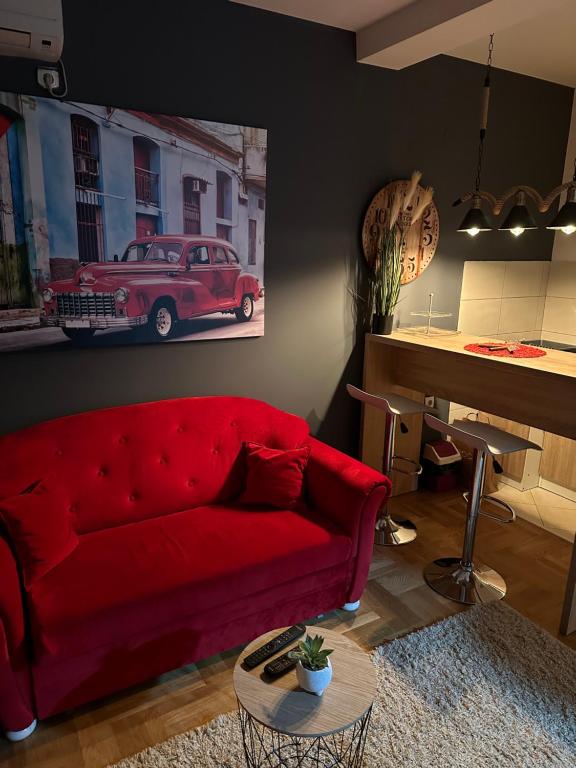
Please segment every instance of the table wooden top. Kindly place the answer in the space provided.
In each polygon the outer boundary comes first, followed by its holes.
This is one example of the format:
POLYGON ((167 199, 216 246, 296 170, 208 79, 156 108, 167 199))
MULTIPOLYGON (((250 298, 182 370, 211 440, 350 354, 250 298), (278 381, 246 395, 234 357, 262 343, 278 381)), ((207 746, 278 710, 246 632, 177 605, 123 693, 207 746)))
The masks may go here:
MULTIPOLYGON (((536 372, 550 373, 576 379, 576 354, 554 349, 546 349, 546 355, 536 358, 527 358, 501 357, 482 355, 463 349, 466 345, 483 343, 492 340, 488 337, 482 337, 465 334, 457 334, 449 336, 429 336, 398 330, 389 335, 367 334, 370 342, 411 349, 423 348, 428 350, 432 349, 445 352, 461 354, 487 365, 509 365, 530 369, 536 372)), ((503 340, 493 339, 499 343, 503 340)))
MULTIPOLYGON (((321 634, 325 639, 324 647, 335 649, 330 657, 333 669, 332 681, 321 697, 301 690, 298 685, 295 669, 270 683, 263 679, 263 664, 249 672, 241 666, 245 657, 285 629, 279 628, 265 634, 253 641, 241 654, 236 663, 233 676, 234 686, 239 702, 249 714, 262 724, 274 730, 294 737, 319 737, 345 729, 363 716, 373 703, 376 692, 376 675, 369 656, 355 643, 341 634, 324 628, 309 627, 309 635, 321 634)), ((286 652, 286 647, 272 659, 286 652)))

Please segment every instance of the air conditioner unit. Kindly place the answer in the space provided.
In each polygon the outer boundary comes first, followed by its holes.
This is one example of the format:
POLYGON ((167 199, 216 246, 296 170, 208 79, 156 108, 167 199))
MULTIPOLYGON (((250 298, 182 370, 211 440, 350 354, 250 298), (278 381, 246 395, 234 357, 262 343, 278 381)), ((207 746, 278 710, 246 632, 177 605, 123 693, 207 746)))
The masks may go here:
POLYGON ((189 186, 188 191, 193 192, 206 193, 207 187, 208 182, 206 180, 198 178, 188 178, 188 184, 189 186))
POLYGON ((61 0, 0 0, 0 55, 22 57, 45 61, 58 61, 61 55, 63 46, 63 25, 61 0))

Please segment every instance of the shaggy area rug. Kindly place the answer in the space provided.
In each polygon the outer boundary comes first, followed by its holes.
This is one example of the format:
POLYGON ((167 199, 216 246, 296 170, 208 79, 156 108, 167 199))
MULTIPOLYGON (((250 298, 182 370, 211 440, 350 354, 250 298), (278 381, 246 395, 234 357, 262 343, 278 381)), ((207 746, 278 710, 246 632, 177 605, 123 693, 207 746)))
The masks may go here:
MULTIPOLYGON (((442 622, 377 648, 372 656, 378 679, 378 692, 366 746, 363 768, 537 768, 576 768, 576 654, 503 603, 493 603, 455 615, 442 622)), ((219 717, 203 727, 165 741, 117 764, 115 768, 241 768, 245 766, 237 717, 233 714, 219 717)))

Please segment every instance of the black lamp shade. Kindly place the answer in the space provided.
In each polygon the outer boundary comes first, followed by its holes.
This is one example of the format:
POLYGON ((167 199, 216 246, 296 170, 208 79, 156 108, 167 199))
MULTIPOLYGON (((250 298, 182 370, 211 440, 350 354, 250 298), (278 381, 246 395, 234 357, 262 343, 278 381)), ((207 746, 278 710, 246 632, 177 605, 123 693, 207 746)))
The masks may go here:
POLYGON ((510 230, 519 229, 524 230, 537 228, 531 215, 527 207, 523 204, 516 204, 511 209, 502 225, 500 226, 500 230, 510 230))
POLYGON ((572 201, 567 201, 557 214, 553 220, 547 227, 549 229, 558 230, 576 228, 576 202, 572 201))
POLYGON ((468 211, 458 229, 459 232, 470 232, 489 231, 491 228, 483 212, 479 207, 473 206, 468 211))

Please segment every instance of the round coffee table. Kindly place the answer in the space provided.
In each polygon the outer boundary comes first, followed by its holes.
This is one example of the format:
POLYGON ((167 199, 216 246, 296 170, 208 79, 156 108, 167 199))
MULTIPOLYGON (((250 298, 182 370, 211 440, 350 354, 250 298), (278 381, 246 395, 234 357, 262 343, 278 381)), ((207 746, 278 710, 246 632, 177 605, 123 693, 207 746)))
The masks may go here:
MULTIPOLYGON (((314 626, 309 628, 309 635, 321 634, 325 639, 325 647, 335 649, 330 658, 333 668, 333 679, 321 697, 301 690, 298 686, 295 669, 278 678, 268 681, 263 672, 265 663, 249 671, 242 667, 242 659, 285 629, 276 629, 254 640, 241 654, 235 666, 233 680, 238 701, 246 764, 250 768, 332 768, 338 766, 357 768, 361 766, 371 711, 376 692, 376 676, 369 657, 355 643, 336 632, 314 626)), ((275 655, 280 657, 287 648, 275 655)))

